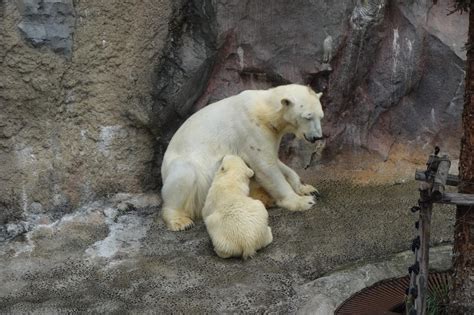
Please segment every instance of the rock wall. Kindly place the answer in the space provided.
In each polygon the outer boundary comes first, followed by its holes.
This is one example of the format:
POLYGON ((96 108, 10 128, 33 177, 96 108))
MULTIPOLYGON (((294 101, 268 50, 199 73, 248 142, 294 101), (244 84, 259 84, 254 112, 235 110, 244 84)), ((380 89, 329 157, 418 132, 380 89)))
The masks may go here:
POLYGON ((360 182, 384 182, 412 178, 415 167, 423 163, 436 144, 456 159, 459 151, 460 117, 462 106, 465 51, 463 49, 467 27, 467 15, 448 15, 449 3, 433 5, 431 1, 385 1, 381 0, 328 2, 324 1, 238 1, 212 1, 212 9, 205 9, 208 13, 206 34, 216 35, 216 41, 201 35, 192 35, 198 48, 188 49, 197 58, 196 52, 215 47, 214 54, 205 53, 198 64, 180 49, 174 56, 173 68, 185 70, 191 83, 194 77, 206 78, 206 84, 194 85, 199 89, 189 94, 189 87, 179 82, 182 74, 171 76, 171 81, 180 86, 176 93, 161 93, 167 101, 154 103, 161 113, 163 104, 176 104, 173 119, 163 119, 174 124, 162 134, 159 158, 175 129, 189 114, 212 102, 248 89, 264 88, 294 82, 311 85, 316 90, 325 92, 323 102, 326 113, 324 128, 329 137, 325 144, 312 145, 287 137, 281 151, 281 158, 304 173, 306 179, 343 177, 360 182))
POLYGON ((327 115, 323 127, 329 136, 326 142, 315 146, 287 137, 281 152, 282 158, 303 173, 305 179, 311 181, 338 177, 359 181, 389 181, 410 178, 416 165, 424 162, 425 156, 436 143, 454 157, 458 155, 463 88, 463 47, 468 16, 447 15, 447 4, 432 5, 432 1, 403 1, 249 0, 112 1, 60 0, 2 0, 0 4, 0 224, 0 238, 12 236, 5 224, 20 220, 36 220, 43 215, 60 216, 86 202, 117 192, 140 192, 158 189, 160 184, 159 165, 168 141, 178 126, 193 112, 211 102, 250 88, 263 88, 291 82, 308 84, 325 93, 323 101, 327 115))
MULTIPOLYGON (((59 216, 90 200, 120 191, 137 192, 156 188, 157 182, 153 174, 155 137, 150 130, 150 126, 156 70, 165 50, 175 4, 170 1, 47 1, 0 1, 0 162, 0 225, 20 219, 36 219, 45 214, 59 216)), ((3 236, 10 234, 4 227, 3 236)))

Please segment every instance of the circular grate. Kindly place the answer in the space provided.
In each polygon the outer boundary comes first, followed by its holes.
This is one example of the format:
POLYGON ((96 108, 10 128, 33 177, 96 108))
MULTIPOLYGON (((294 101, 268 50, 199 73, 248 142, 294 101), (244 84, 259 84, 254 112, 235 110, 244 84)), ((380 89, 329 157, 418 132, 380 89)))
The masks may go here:
MULTIPOLYGON (((383 280, 354 294, 340 305, 335 312, 336 315, 349 315, 360 314, 368 315, 377 314, 400 314, 404 313, 405 290, 409 285, 409 276, 383 280)), ((436 272, 429 274, 428 281, 428 290, 430 294, 435 294, 442 297, 449 283, 450 276, 450 272, 436 272)))

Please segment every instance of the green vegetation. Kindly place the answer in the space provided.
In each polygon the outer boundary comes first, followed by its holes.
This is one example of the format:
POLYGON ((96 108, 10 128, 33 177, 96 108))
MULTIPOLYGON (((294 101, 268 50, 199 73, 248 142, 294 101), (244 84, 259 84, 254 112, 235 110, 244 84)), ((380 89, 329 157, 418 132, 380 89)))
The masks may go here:
POLYGON ((427 314, 430 315, 444 315, 448 314, 446 308, 448 304, 449 299, 448 298, 448 286, 446 285, 441 287, 438 290, 434 291, 434 290, 430 292, 427 298, 427 314))

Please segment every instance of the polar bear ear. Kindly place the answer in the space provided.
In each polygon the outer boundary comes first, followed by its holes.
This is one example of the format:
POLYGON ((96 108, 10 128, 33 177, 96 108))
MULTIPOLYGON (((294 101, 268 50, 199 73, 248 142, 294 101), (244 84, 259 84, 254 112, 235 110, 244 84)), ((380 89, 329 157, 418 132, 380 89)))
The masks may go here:
POLYGON ((281 104, 284 106, 289 106, 291 105, 291 101, 289 99, 285 98, 284 97, 281 101, 281 104))
POLYGON ((321 92, 320 93, 316 93, 316 95, 318 98, 322 98, 320 97, 324 94, 321 92))
POLYGON ((228 162, 230 157, 227 155, 226 155, 222 158, 219 170, 219 172, 224 173, 226 172, 228 168, 228 164, 229 164, 228 162))
POLYGON ((254 176, 254 171, 252 169, 248 168, 246 174, 248 178, 250 178, 254 176))

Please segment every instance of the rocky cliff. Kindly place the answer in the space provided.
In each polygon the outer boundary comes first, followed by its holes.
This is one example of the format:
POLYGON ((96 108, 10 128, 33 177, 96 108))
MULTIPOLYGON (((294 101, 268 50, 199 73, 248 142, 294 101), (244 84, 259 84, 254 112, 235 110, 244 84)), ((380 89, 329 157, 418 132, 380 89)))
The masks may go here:
POLYGON ((39 220, 44 215, 58 217, 92 200, 119 192, 135 193, 158 190, 160 185, 159 165, 168 141, 178 126, 191 114, 207 104, 246 89, 265 88, 290 82, 307 84, 324 93, 323 104, 327 115, 323 127, 328 135, 326 142, 313 146, 289 137, 285 139, 281 152, 282 159, 296 167, 307 181, 316 182, 322 178, 334 178, 362 182, 386 182, 410 178, 416 165, 424 162, 425 155, 437 144, 454 157, 458 155, 463 90, 464 44, 467 27, 467 15, 448 15, 449 4, 426 1, 402 1, 250 0, 110 1, 62 0, 2 0, 0 8, 0 239, 12 237, 29 227, 10 223, 39 220))

